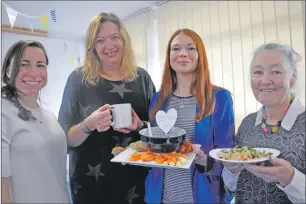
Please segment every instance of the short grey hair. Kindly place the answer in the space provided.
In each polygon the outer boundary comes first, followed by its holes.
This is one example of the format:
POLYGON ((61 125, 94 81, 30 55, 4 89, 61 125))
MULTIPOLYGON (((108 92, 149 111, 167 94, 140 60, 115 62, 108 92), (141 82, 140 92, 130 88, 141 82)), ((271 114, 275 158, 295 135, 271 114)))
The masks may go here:
POLYGON ((284 55, 284 59, 289 63, 290 67, 289 67, 292 72, 292 76, 295 81, 297 81, 297 63, 301 61, 302 61, 302 57, 290 46, 276 43, 268 43, 263 45, 262 45, 255 49, 253 53, 253 56, 251 62, 253 62, 253 60, 260 52, 264 50, 279 51, 283 53, 284 55))

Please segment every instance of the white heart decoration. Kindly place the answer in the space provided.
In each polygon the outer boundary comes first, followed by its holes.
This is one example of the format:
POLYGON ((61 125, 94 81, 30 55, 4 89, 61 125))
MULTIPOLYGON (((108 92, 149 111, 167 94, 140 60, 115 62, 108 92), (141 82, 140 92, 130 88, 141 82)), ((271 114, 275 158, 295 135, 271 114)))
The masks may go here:
POLYGON ((174 108, 170 108, 166 114, 164 111, 160 110, 156 113, 156 122, 159 127, 163 132, 167 134, 173 127, 177 119, 177 112, 174 108))

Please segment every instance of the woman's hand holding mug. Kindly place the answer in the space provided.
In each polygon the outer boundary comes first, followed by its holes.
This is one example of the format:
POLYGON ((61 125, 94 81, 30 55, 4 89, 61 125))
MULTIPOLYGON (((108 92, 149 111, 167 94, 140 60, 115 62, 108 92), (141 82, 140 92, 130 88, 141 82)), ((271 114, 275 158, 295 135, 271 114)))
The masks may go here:
POLYGON ((97 129, 97 131, 102 132, 104 132, 108 130, 112 124, 112 120, 111 109, 114 107, 110 106, 112 105, 106 104, 105 105, 101 107, 95 111, 89 116, 86 118, 84 122, 87 128, 93 131, 93 130, 97 129))
POLYGON ((126 134, 132 132, 130 131, 134 131, 142 127, 144 124, 139 118, 135 111, 133 110, 135 109, 131 109, 132 114, 131 121, 132 119, 132 124, 124 128, 115 128, 115 130, 119 132, 126 133, 126 134))

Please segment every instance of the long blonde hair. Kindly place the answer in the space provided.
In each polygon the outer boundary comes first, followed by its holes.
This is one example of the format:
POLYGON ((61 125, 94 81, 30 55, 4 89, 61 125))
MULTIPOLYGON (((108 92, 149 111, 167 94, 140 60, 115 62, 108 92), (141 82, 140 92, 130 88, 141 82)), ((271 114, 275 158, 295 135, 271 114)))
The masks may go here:
POLYGON ((137 72, 130 38, 124 26, 119 18, 115 14, 109 13, 100 13, 93 17, 89 25, 86 36, 86 43, 85 60, 83 72, 83 79, 91 85, 96 85, 100 79, 99 73, 102 69, 102 64, 100 59, 95 49, 95 43, 99 30, 99 26, 105 22, 109 21, 117 25, 119 29, 119 32, 123 40, 124 51, 122 60, 120 70, 124 77, 125 81, 130 81, 134 80, 137 76, 137 72))

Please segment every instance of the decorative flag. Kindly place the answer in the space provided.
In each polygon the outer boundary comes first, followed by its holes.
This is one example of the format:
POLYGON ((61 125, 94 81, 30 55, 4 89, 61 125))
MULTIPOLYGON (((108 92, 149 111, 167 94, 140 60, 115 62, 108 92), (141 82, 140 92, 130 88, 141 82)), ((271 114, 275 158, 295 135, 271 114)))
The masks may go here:
POLYGON ((49 29, 48 28, 47 16, 45 15, 41 15, 43 16, 40 16, 41 23, 42 23, 45 30, 49 29))
POLYGON ((12 29, 14 26, 14 24, 16 20, 18 13, 18 12, 11 8, 6 6, 6 9, 8 16, 11 26, 12 29))
POLYGON ((55 9, 51 10, 50 12, 53 22, 56 22, 56 14, 55 9))
POLYGON ((79 66, 80 66, 80 57, 77 57, 77 61, 79 66))
POLYGON ((74 60, 75 62, 74 56, 72 56, 71 61, 72 61, 72 65, 74 65, 74 60))

